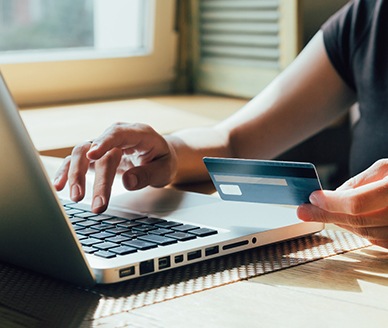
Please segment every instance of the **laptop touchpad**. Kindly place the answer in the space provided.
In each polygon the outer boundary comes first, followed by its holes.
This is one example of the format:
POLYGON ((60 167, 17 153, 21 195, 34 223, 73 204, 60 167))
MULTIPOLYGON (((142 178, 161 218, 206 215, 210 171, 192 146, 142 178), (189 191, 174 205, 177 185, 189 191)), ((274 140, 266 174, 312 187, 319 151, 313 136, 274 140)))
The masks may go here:
POLYGON ((183 192, 172 189, 162 188, 153 188, 149 187, 144 189, 136 191, 125 191, 127 192, 111 197, 110 206, 112 208, 124 210, 131 210, 142 213, 159 213, 165 215, 181 209, 196 207, 214 203, 221 202, 222 200, 215 196, 201 194, 189 192, 183 192))

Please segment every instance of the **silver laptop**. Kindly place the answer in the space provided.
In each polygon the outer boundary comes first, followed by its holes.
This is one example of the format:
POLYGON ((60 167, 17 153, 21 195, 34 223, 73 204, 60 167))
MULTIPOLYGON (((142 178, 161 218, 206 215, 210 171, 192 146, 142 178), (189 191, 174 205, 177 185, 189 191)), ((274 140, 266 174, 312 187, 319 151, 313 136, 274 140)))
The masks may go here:
POLYGON ((311 234, 321 230, 324 226, 319 223, 304 223, 297 219, 295 208, 281 206, 249 203, 227 202, 213 196, 167 189, 146 188, 139 191, 114 193, 108 211, 99 216, 89 212, 88 197, 84 203, 74 203, 65 200, 67 193, 58 194, 53 188, 49 177, 21 119, 17 108, 1 75, 0 77, 0 260, 28 269, 84 286, 96 284, 114 283, 143 276, 271 243, 311 234))

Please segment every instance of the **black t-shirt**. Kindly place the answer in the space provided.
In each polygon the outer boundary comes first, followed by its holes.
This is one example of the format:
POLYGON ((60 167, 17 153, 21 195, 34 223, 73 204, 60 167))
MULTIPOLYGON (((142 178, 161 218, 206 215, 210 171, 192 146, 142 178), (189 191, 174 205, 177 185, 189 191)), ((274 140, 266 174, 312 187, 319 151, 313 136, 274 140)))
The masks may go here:
POLYGON ((328 55, 333 65, 343 79, 356 93, 361 115, 360 119, 355 125, 352 132, 352 144, 350 154, 350 171, 352 175, 364 170, 380 158, 388 158, 388 0, 353 0, 346 5, 323 25, 324 41, 328 55))

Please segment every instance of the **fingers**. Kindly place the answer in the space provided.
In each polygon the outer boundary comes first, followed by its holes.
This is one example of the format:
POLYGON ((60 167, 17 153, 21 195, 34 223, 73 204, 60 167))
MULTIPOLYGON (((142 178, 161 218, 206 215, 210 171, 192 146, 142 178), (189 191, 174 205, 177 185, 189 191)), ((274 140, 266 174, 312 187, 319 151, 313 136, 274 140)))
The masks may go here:
POLYGON ((111 191, 117 168, 120 163, 122 154, 121 150, 116 148, 110 151, 97 161, 95 163, 95 179, 93 188, 93 192, 92 211, 98 213, 105 211, 108 205, 110 197, 111 191))
POLYGON ((122 149, 125 154, 131 154, 135 153, 142 163, 144 162, 151 161, 153 158, 162 156, 168 153, 169 150, 166 142, 159 134, 148 125, 140 124, 116 123, 106 130, 100 137, 96 138, 87 154, 87 157, 92 160, 96 160, 100 158, 109 151, 115 148, 122 149))
POLYGON ((166 140, 148 125, 119 123, 113 125, 91 143, 86 142, 74 147, 71 157, 65 159, 55 178, 55 188, 62 191, 67 181, 70 188, 70 198, 77 202, 83 199, 85 194, 85 177, 92 164, 95 170, 95 178, 93 192, 92 210, 97 213, 102 212, 107 208, 109 201, 112 187, 116 173, 123 174, 123 182, 125 187, 130 190, 140 189, 148 185, 159 187, 163 186, 171 182, 175 170, 172 152, 173 150, 166 140))
POLYGON ((316 221, 326 223, 331 223, 339 225, 343 225, 352 226, 356 228, 372 228, 379 227, 388 226, 388 208, 376 212, 365 214, 356 215, 352 215, 340 213, 334 213, 326 211, 317 207, 313 205, 307 204, 303 204, 298 207, 297 213, 299 218, 304 221, 316 221))
MULTIPOLYGON (((121 159, 118 164, 116 160, 114 165, 117 172, 123 174, 122 178, 125 188, 129 190, 136 190, 148 186, 161 187, 170 183, 175 171, 173 164, 170 147, 165 139, 149 126, 141 124, 118 123, 113 125, 104 132, 102 136, 94 140, 91 148, 87 154, 88 159, 92 159, 98 163, 110 152, 116 149, 121 149, 121 159)), ((103 170, 107 163, 96 167, 96 172, 100 171, 103 172, 99 183, 104 184, 113 177, 107 177, 103 175, 108 173, 103 170)), ((100 196, 107 197, 106 191, 100 192, 100 196)), ((99 190, 106 190, 108 186, 99 188, 99 190)), ((110 172, 114 172, 112 168, 110 172)))
POLYGON ((352 189, 383 179, 388 176, 388 159, 382 159, 377 161, 370 167, 347 181, 336 190, 343 190, 352 189))
POLYGON ((90 142, 85 142, 73 148, 71 156, 71 160, 69 165, 68 174, 68 182, 70 190, 70 196, 71 200, 77 202, 81 201, 84 197, 85 193, 85 183, 86 179, 85 177, 90 165, 90 160, 86 156, 87 151, 89 150, 91 145, 90 142))
POLYGON ((323 209, 329 212, 334 212, 352 214, 356 214, 372 212, 386 207, 388 203, 388 179, 384 177, 383 179, 363 185, 353 189, 329 191, 326 190, 322 191, 317 191, 311 194, 310 198, 310 202, 314 205, 323 209))
POLYGON ((311 221, 316 222, 331 223, 335 224, 368 240, 374 244, 384 247, 388 246, 388 208, 378 211, 366 214, 356 215, 329 212, 309 204, 304 204, 298 207, 297 214, 300 219, 307 222, 311 221))
POLYGON ((123 174, 122 179, 124 187, 129 190, 135 190, 143 188, 149 185, 155 187, 162 187, 166 185, 171 182, 174 173, 174 169, 171 165, 171 162, 169 156, 165 156, 146 164, 140 166, 136 166, 128 170, 123 174))
POLYGON ((61 167, 58 169, 55 175, 53 184, 57 191, 62 191, 65 186, 67 182, 68 176, 69 167, 70 167, 71 156, 67 156, 62 163, 61 167))
POLYGON ((359 236, 369 240, 370 241, 374 244, 380 244, 380 245, 388 242, 388 227, 382 227, 370 228, 372 227, 364 228, 357 227, 342 225, 338 225, 341 227, 359 236))

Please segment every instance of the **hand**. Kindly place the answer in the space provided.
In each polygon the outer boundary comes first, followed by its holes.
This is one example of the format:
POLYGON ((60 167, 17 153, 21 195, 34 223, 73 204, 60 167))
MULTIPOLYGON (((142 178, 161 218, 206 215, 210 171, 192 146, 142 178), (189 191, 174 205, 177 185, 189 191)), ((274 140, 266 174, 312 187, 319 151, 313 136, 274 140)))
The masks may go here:
POLYGON ((123 184, 127 190, 140 189, 148 185, 156 187, 161 187, 167 185, 173 180, 176 169, 176 155, 172 146, 160 135, 148 125, 117 123, 108 128, 103 134, 92 142, 85 142, 78 145, 74 148, 71 155, 66 158, 55 176, 54 185, 58 191, 62 190, 68 181, 70 189, 70 198, 77 202, 82 200, 85 195, 85 175, 91 167, 95 169, 95 178, 93 192, 92 210, 97 213, 102 212, 107 208, 114 179, 117 173, 122 175, 123 184))
POLYGON ((367 239, 372 243, 383 247, 388 248, 388 159, 382 159, 373 164, 371 167, 346 182, 334 191, 317 191, 312 193, 310 197, 311 204, 303 204, 298 209, 298 215, 301 220, 306 221, 317 221, 327 223, 333 223, 367 239))

